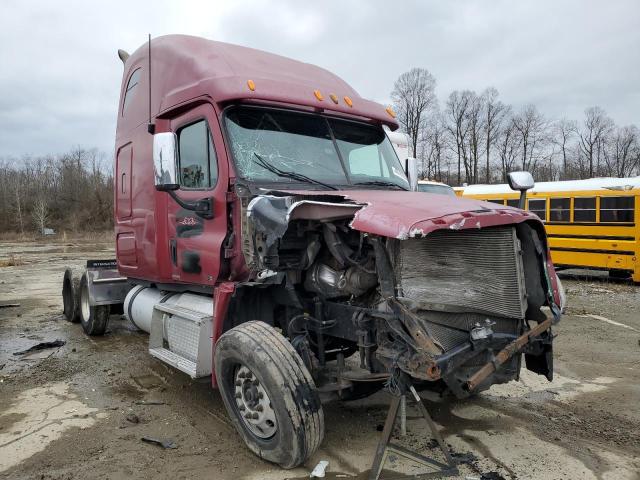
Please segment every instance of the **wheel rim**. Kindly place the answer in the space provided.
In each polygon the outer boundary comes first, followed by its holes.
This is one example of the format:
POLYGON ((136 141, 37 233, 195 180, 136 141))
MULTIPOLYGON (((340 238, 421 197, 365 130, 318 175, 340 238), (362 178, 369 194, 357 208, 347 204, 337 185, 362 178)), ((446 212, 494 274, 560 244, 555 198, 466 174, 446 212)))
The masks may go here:
POLYGON ((246 366, 242 365, 236 369, 234 381, 235 389, 235 401, 239 416, 250 431, 259 438, 266 439, 271 437, 277 432, 277 422, 274 411, 266 391, 255 375, 246 366))
POLYGON ((90 316, 90 308, 88 294, 88 289, 86 283, 82 287, 80 300, 82 317, 82 321, 86 323, 90 316))

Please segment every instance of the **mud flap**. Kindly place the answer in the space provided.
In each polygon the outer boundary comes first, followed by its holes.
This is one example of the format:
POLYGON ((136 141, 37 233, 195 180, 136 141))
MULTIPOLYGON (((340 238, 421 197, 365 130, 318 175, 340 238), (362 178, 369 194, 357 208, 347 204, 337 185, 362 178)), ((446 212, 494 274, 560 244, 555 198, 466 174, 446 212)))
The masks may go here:
POLYGON ((545 338, 544 342, 541 346, 541 352, 537 354, 525 353, 525 363, 527 369, 533 372, 546 377, 549 381, 553 381, 553 346, 550 338, 545 338))

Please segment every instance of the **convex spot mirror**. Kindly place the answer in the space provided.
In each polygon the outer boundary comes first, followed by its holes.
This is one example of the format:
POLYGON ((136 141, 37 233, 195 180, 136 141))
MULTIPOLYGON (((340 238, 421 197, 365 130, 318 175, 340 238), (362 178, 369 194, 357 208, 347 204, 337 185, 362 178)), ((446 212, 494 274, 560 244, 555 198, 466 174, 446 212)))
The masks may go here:
POLYGON ((534 187, 535 183, 531 173, 524 171, 519 171, 515 172, 510 172, 508 175, 508 179, 509 185, 512 190, 525 191, 530 189, 534 187))
POLYGON ((179 189, 178 178, 177 151, 177 138, 175 133, 170 132, 156 133, 153 138, 153 157, 155 185, 156 190, 163 191, 174 191, 179 189))

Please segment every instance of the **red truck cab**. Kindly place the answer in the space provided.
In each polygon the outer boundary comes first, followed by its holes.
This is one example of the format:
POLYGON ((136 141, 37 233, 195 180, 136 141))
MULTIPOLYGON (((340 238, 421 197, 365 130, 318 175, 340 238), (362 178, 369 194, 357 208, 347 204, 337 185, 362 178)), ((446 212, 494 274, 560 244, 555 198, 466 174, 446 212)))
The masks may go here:
MULTIPOLYGON (((130 55, 120 52, 124 65, 115 148, 115 221, 117 272, 91 265, 80 281, 76 302, 73 273, 65 274, 65 311, 70 320, 79 319, 88 334, 104 333, 110 308, 119 307, 134 324, 150 334, 149 353, 193 377, 212 376, 233 422, 250 450, 288 469, 305 461, 321 444, 324 428, 321 400, 362 397, 388 385, 445 389, 460 398, 518 377, 523 356, 528 369, 552 379, 552 324, 560 319, 561 287, 550 260, 543 225, 535 215, 516 208, 416 191, 417 179, 395 152, 385 132, 399 128, 392 109, 364 99, 343 80, 322 68, 257 50, 188 36, 174 35, 156 38, 130 55)), ((526 174, 514 188, 529 188, 526 174)))

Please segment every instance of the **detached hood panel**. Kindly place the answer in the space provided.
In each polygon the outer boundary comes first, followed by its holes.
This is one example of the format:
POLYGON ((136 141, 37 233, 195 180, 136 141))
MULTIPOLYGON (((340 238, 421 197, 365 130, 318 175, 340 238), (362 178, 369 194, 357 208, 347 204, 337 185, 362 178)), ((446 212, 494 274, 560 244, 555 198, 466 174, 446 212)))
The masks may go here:
POLYGON ((419 192, 372 190, 347 190, 326 192, 292 191, 281 191, 277 193, 299 197, 299 201, 294 200, 290 205, 289 214, 294 212, 299 202, 317 201, 323 203, 334 203, 339 197, 346 203, 358 207, 353 214, 352 228, 367 233, 401 239, 426 235, 432 231, 445 228, 456 229, 478 228, 517 223, 531 219, 540 220, 534 214, 517 209, 486 202, 436 194, 419 192))

